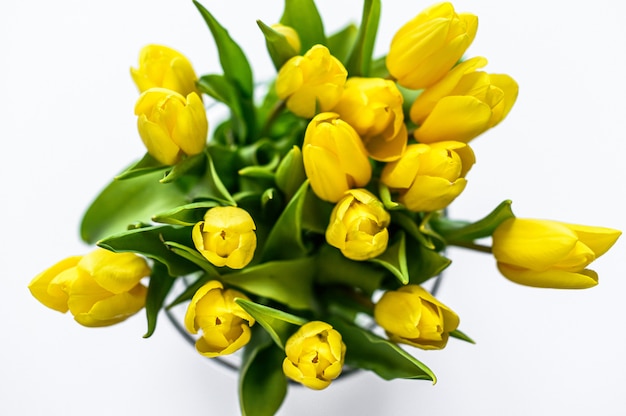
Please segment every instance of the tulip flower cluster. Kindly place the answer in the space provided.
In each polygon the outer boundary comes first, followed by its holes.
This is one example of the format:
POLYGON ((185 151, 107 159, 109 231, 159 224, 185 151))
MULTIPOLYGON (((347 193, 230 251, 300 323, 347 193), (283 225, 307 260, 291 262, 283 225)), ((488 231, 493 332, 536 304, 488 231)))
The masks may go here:
POLYGON ((238 356, 242 413, 253 416, 272 414, 280 407, 290 382, 319 391, 356 370, 370 370, 386 380, 399 378, 436 380, 431 370, 417 358, 420 350, 444 349, 451 338, 473 342, 461 329, 460 316, 424 287, 451 264, 445 248, 455 246, 491 253, 497 270, 510 281, 533 287, 580 289, 598 285, 598 275, 588 267, 614 244, 622 232, 607 228, 516 218, 507 199, 481 219, 470 221, 449 218, 447 209, 470 183, 467 176, 478 159, 470 142, 504 120, 515 104, 519 87, 510 75, 484 72, 486 58, 465 56, 477 33, 478 18, 445 2, 428 7, 399 28, 383 58, 373 54, 382 0, 363 1, 363 26, 327 33, 313 0, 286 0, 281 21, 257 24, 277 73, 274 81, 258 84, 244 52, 227 30, 202 4, 194 2, 216 42, 221 68, 198 77, 188 57, 169 47, 151 44, 140 51, 139 66, 130 72, 140 94, 135 106, 138 135, 147 152, 112 181, 89 206, 81 222, 81 237, 86 243, 100 246, 89 254, 65 259, 35 277, 28 288, 43 305, 61 312, 70 311, 78 323, 87 326, 112 326, 145 309, 149 336, 154 333, 161 310, 194 345, 199 354, 221 363, 238 356), (212 106, 226 107, 229 117, 213 119, 212 106))

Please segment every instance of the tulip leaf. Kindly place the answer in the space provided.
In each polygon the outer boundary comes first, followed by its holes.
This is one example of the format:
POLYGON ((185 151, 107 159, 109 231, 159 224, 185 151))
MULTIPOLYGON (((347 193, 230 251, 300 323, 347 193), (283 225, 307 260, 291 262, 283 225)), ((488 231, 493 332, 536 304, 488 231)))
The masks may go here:
POLYGON ((168 275, 167 270, 160 262, 154 262, 151 275, 150 276, 148 289, 145 308, 146 312, 148 328, 146 334, 142 337, 147 338, 151 336, 156 328, 158 314, 162 308, 165 299, 175 281, 175 279, 168 275))
POLYGON ((177 305, 187 301, 191 300, 198 289, 199 289, 210 280, 214 280, 206 272, 197 277, 193 283, 189 283, 190 276, 183 276, 182 278, 184 282, 185 288, 182 293, 178 294, 178 296, 167 305, 165 309, 170 309, 177 305))
POLYGON ((163 164, 155 159, 148 153, 146 153, 143 158, 138 161, 119 174, 114 178, 117 180, 121 180, 128 179, 147 174, 156 171, 160 171, 164 170, 168 168, 168 166, 163 164))
POLYGON ((407 263, 410 277, 409 284, 420 284, 431 278, 440 274, 451 264, 451 260, 446 257, 441 253, 435 250, 426 247, 413 239, 407 239, 407 263))
POLYGON ((162 183, 171 183, 189 173, 200 166, 204 165, 205 161, 205 155, 203 151, 202 153, 184 158, 170 169, 160 181, 162 183))
POLYGON ((244 139, 248 132, 246 120, 241 104, 238 92, 236 88, 228 78, 224 76, 215 74, 209 74, 201 77, 198 81, 198 87, 200 91, 209 95, 218 101, 223 103, 230 109, 233 132, 239 138, 244 139))
POLYGON ((287 200, 291 199, 306 179, 306 174, 304 168, 302 152, 299 147, 293 146, 291 150, 283 157, 276 171, 275 180, 277 186, 286 196, 287 200))
POLYGON ((239 298, 235 301, 247 312, 265 329, 277 346, 283 349, 289 337, 302 325, 308 321, 306 319, 290 314, 280 310, 276 309, 247 300, 239 298))
POLYGON ((285 6, 283 14, 280 20, 281 24, 292 27, 298 33, 301 43, 303 51, 306 51, 316 44, 326 45, 326 39, 323 22, 316 6, 314 0, 285 0, 285 6))
POLYGON ((515 217, 511 208, 512 201, 506 200, 501 203, 490 213, 485 217, 478 221, 473 223, 455 221, 451 221, 444 217, 438 219, 434 219, 430 222, 432 227, 450 243, 459 242, 469 242, 478 239, 491 236, 497 227, 505 220, 515 217))
POLYGON ((392 200, 390 189, 385 185, 381 182, 379 182, 379 195, 382 202, 386 210, 397 210, 406 208, 403 205, 392 200))
POLYGON ((476 342, 471 338, 467 335, 461 331, 457 329, 458 330, 451 331, 448 336, 458 339, 468 342, 472 344, 476 344, 476 342))
POLYGON ((318 269, 316 277, 316 282, 323 285, 344 285, 350 287, 358 288, 370 295, 379 288, 387 272, 384 268, 375 266, 370 263, 350 260, 343 256, 339 250, 327 244, 323 244, 320 248, 317 254, 317 265, 318 269))
POLYGON ((193 226, 198 222, 203 220, 204 215, 208 209, 220 205, 215 201, 211 200, 207 200, 184 205, 156 215, 152 219, 153 221, 166 224, 186 226, 193 226))
POLYGON ((304 230, 324 235, 325 232, 328 225, 332 210, 334 206, 333 204, 322 200, 309 188, 307 192, 306 198, 302 214, 302 226, 304 230))
POLYGON ((273 416, 282 404, 287 393, 287 380, 282 370, 282 362, 285 356, 283 351, 273 343, 264 331, 253 326, 251 340, 244 350, 242 365, 240 369, 239 388, 239 399, 242 416, 273 416))
POLYGON ((416 222, 417 220, 411 217, 410 214, 405 211, 390 211, 391 218, 391 222, 399 225, 412 237, 421 244, 427 248, 433 250, 436 248, 430 239, 421 232, 419 227, 416 222))
POLYGON ((211 31, 217 47, 221 65, 224 71, 224 76, 236 85, 245 98, 251 98, 253 91, 253 82, 252 71, 248 61, 242 49, 230 36, 227 30, 222 26, 218 22, 210 12, 198 2, 194 0, 194 3, 211 31))
POLYGON ((200 199, 212 199, 217 201, 224 205, 236 206, 236 202, 228 190, 223 183, 217 171, 209 150, 205 151, 207 158, 207 165, 205 173, 196 187, 197 192, 193 197, 200 199))
POLYGON ((357 38, 349 57, 346 66, 349 76, 369 76, 374 46, 379 24, 381 9, 381 0, 365 0, 363 9, 362 18, 357 38))
POLYGON ((285 208, 271 230, 266 241, 261 258, 263 262, 270 260, 281 259, 291 259, 305 256, 309 253, 302 238, 302 214, 308 187, 308 180, 302 184, 297 192, 285 208))
POLYGON ((431 380, 436 383, 436 378, 433 372, 424 364, 395 344, 365 329, 339 318, 332 317, 327 320, 342 336, 343 341, 346 345, 345 364, 351 367, 369 370, 374 372, 385 380, 391 380, 396 378, 431 380))
POLYGON ((158 171, 123 180, 114 180, 99 194, 86 211, 83 217, 80 229, 81 237, 85 242, 92 244, 105 237, 122 232, 128 229, 129 225, 136 223, 148 223, 155 213, 166 211, 188 202, 187 198, 188 184, 179 182, 167 184, 158 183, 162 176, 162 172, 158 171))
POLYGON ((108 249, 115 252, 134 252, 145 256, 160 262, 167 267, 168 271, 171 276, 180 276, 199 270, 196 265, 171 251, 165 243, 165 241, 175 241, 183 245, 193 245, 191 238, 191 229, 188 227, 177 227, 176 226, 151 226, 131 230, 108 237, 98 242, 98 246, 108 249))
POLYGON ((276 69, 279 70, 285 62, 294 56, 298 55, 299 51, 294 50, 288 41, 286 37, 261 21, 257 19, 257 24, 265 36, 266 44, 269 54, 276 69))
POLYGON ((357 37, 358 30, 355 24, 349 24, 339 31, 328 37, 327 45, 331 54, 341 61, 345 65, 349 56, 352 47, 357 37))
POLYGON ((302 257, 295 259, 264 262, 253 266, 248 266, 243 269, 222 275, 220 279, 226 284, 237 287, 255 295, 268 298, 286 305, 294 309, 313 309, 312 281, 315 273, 315 257, 302 257))
POLYGON ((409 276, 407 262, 405 236, 404 232, 399 232, 396 242, 388 247, 382 254, 374 258, 367 260, 370 262, 375 263, 380 265, 389 271, 404 285, 408 284, 409 280, 409 276))

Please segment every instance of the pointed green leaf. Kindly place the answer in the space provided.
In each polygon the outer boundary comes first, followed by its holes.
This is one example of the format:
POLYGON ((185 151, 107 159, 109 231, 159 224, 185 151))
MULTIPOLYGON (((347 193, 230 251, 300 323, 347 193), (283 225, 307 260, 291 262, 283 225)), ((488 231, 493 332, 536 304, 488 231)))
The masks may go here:
POLYGON ((404 211, 391 211, 390 214, 392 223, 400 225, 408 234, 427 248, 433 250, 436 248, 432 241, 420 231, 419 226, 417 222, 420 218, 414 218, 410 216, 415 214, 404 211))
POLYGON ((346 68, 350 76, 369 76, 374 46, 379 24, 381 8, 381 0, 365 0, 364 5, 361 23, 356 41, 347 62, 346 68))
POLYGON ((198 222, 203 220, 204 215, 208 209, 220 205, 215 201, 210 200, 208 201, 204 201, 196 202, 177 207, 171 210, 156 215, 152 218, 155 222, 174 225, 191 226, 195 225, 198 222))
POLYGON ((381 182, 379 182, 379 194, 382 202, 386 210, 393 210, 404 209, 404 206, 392 200, 390 189, 385 185, 381 182))
POLYGON ((290 336, 302 325, 308 321, 306 319, 263 305, 247 300, 239 298, 235 301, 247 312, 265 329, 277 346, 283 349, 290 336))
POLYGON ((477 343, 467 335, 461 331, 457 329, 449 333, 450 337, 451 337, 465 341, 473 344, 477 343))
POLYGON ((163 303, 169 292, 175 280, 167 273, 167 269, 159 262, 154 262, 151 275, 149 281, 148 291, 147 295, 145 308, 146 312, 148 328, 146 334, 142 337, 147 338, 151 336, 156 328, 158 314, 162 308, 163 303))
POLYGON ((409 284, 420 284, 431 278, 440 274, 451 264, 451 261, 440 252, 430 249, 412 239, 407 239, 407 261, 410 277, 409 284))
POLYGON ((271 26, 267 25, 258 19, 257 24, 263 33, 265 37, 267 49, 269 54, 276 69, 279 70, 286 61, 298 54, 289 43, 286 37, 282 34, 274 30, 271 26))
POLYGON ((302 228, 305 230, 323 235, 326 231, 334 204, 322 200, 309 188, 307 191, 305 202, 302 212, 302 228))
POLYGON ((220 176, 217 171, 210 152, 206 150, 207 162, 207 167, 204 175, 201 179, 197 187, 197 191, 194 197, 198 199, 212 199, 217 201, 224 205, 236 206, 236 202, 228 190, 223 183, 220 176))
POLYGON ((510 218, 515 218, 511 208, 512 201, 506 199, 496 207, 492 212, 482 219, 476 222, 470 224, 456 221, 451 221, 444 217, 437 219, 431 221, 431 226, 449 242, 467 242, 482 238, 491 236, 495 229, 504 221, 510 218))
POLYGON ((303 158, 302 153, 299 147, 293 146, 291 150, 283 157, 276 171, 276 184, 281 191, 286 195, 287 200, 290 200, 306 179, 306 174, 304 170, 303 158))
POLYGON ((214 38, 218 51, 220 62, 223 69, 225 77, 236 85, 244 97, 248 98, 252 97, 253 89, 253 82, 252 71, 248 61, 240 46, 231 38, 227 30, 222 26, 218 22, 209 11, 198 2, 194 0, 194 2, 208 26, 214 38))
POLYGON ((170 183, 175 181, 187 174, 202 167, 205 163, 205 154, 203 151, 202 153, 185 158, 171 168, 160 181, 162 183, 170 183))
POLYGON ((230 110, 233 130, 236 136, 242 138, 246 137, 247 133, 247 125, 237 89, 229 79, 224 76, 215 74, 209 74, 201 77, 198 81, 198 87, 200 91, 209 95, 218 101, 224 103, 230 110))
POLYGON ((370 262, 375 263, 380 265, 389 271, 404 285, 408 284, 409 280, 409 276, 407 262, 405 238, 405 234, 403 232, 399 232, 395 243, 387 247, 387 249, 380 256, 367 260, 370 262))
POLYGON ((349 24, 339 31, 335 33, 328 38, 328 47, 332 55, 341 61, 345 66, 351 50, 357 37, 358 31, 357 26, 353 24, 349 24))
POLYGON ((370 331, 338 318, 331 318, 327 321, 341 334, 346 347, 346 353, 345 362, 347 366, 373 371, 385 380, 390 380, 400 378, 430 380, 437 382, 434 374, 427 366, 395 344, 374 334, 370 331))
POLYGON ((195 249, 189 246, 172 241, 164 241, 164 244, 174 253, 196 265, 205 272, 210 278, 214 279, 221 280, 220 274, 216 267, 214 266, 195 249))
POLYGON ((316 44, 326 45, 326 38, 322 19, 315 4, 314 0, 285 0, 285 6, 283 14, 280 20, 281 24, 294 28, 298 34, 301 42, 303 53, 316 44))
POLYGON ((157 171, 167 170, 168 166, 163 164, 155 159, 147 152, 142 159, 138 161, 116 176, 115 179, 118 180, 128 179, 143 175, 157 171))
POLYGON ((239 388, 239 399, 242 416, 273 416, 280 407, 287 393, 287 380, 282 370, 282 362, 285 357, 284 352, 273 343, 262 329, 253 326, 251 342, 244 349, 243 361, 240 369, 239 388))

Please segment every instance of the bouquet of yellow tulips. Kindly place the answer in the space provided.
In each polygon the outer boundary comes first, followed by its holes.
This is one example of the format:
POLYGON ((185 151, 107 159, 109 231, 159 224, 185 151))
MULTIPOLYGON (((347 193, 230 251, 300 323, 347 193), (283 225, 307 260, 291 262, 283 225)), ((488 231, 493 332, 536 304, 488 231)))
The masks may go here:
POLYGON ((98 247, 89 253, 66 258, 35 277, 28 286, 35 298, 47 307, 72 314, 77 323, 90 327, 114 325, 145 309, 148 337, 154 333, 161 310, 185 308, 182 325, 194 340, 197 353, 218 360, 233 353, 242 357, 238 368, 241 412, 251 416, 274 414, 280 408, 291 382, 320 391, 348 370, 368 370, 387 380, 402 378, 435 381, 435 376, 410 347, 429 350, 444 348, 450 338, 473 342, 460 328, 459 316, 422 286, 450 266, 445 247, 456 246, 492 254, 502 275, 515 283, 537 287, 571 289, 590 288, 598 283, 597 274, 586 267, 614 244, 621 233, 613 229, 515 217, 508 199, 477 220, 449 219, 446 209, 463 191, 476 158, 469 142, 507 117, 516 100, 519 86, 510 75, 485 73, 486 58, 464 56, 477 33, 478 17, 456 11, 450 3, 433 4, 398 29, 384 57, 373 56, 382 0, 364 0, 361 22, 328 35, 313 0, 285 0, 283 14, 277 23, 257 22, 277 74, 270 82, 255 83, 252 67, 238 44, 205 7, 194 1, 217 46, 222 73, 198 76, 186 56, 161 44, 145 46, 131 75, 140 92, 135 108, 138 133, 148 152, 117 175, 85 211, 81 226, 81 239, 98 247), (218 105, 229 111, 225 119, 212 119, 210 108, 218 105))

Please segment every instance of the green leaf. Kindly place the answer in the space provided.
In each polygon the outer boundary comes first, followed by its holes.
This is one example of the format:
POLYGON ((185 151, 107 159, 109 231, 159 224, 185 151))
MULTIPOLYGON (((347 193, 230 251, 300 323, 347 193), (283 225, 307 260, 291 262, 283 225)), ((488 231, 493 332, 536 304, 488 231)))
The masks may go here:
POLYGON ((231 38, 227 30, 222 26, 218 22, 209 11, 198 2, 194 0, 194 2, 208 26, 214 38, 218 51, 220 62, 223 69, 225 77, 236 85, 245 98, 251 98, 253 93, 253 82, 252 71, 248 61, 240 46, 231 38))
POLYGON ((295 309, 313 309, 312 281, 315 273, 316 262, 314 257, 303 257, 297 259, 265 262, 236 271, 221 276, 221 280, 225 283, 261 297, 265 297, 276 301, 295 309))
POLYGON ((205 163, 205 156, 204 152, 202 153, 185 158, 175 165, 168 171, 165 175, 160 181, 162 183, 170 183, 175 181, 179 179, 204 165, 205 163))
POLYGON ((274 30, 271 26, 267 25, 258 19, 257 24, 265 36, 266 44, 269 54, 276 69, 278 70, 282 67, 284 63, 292 57, 297 55, 299 51, 294 50, 284 35, 274 30))
POLYGON ((172 210, 155 215, 152 219, 156 222, 166 224, 186 226, 193 226, 198 222, 203 220, 204 215, 208 209, 220 205, 215 201, 210 200, 197 202, 177 207, 172 210))
POLYGON ((327 41, 329 50, 330 50, 331 54, 341 61, 345 65, 349 56, 352 47, 357 37, 358 31, 357 26, 353 24, 349 24, 339 31, 330 36, 327 41))
POLYGON ((281 24, 294 28, 298 34, 301 42, 303 52, 306 51, 316 44, 326 45, 326 38, 322 19, 315 4, 314 0, 285 0, 285 6, 283 14, 280 20, 281 24))
POLYGON ((495 229, 505 220, 515 217, 511 209, 512 200, 505 200, 496 207, 492 212, 482 219, 476 222, 470 224, 451 221, 444 217, 437 219, 431 220, 430 225, 449 242, 467 242, 486 237, 491 236, 495 229))
POLYGON ((239 298, 235 301, 258 322, 266 331, 271 337, 274 342, 283 350, 286 343, 290 336, 302 325, 308 321, 306 319, 290 314, 283 311, 253 302, 249 300, 239 298))
POLYGON ((174 253, 196 265, 205 272, 210 278, 214 279, 221 280, 221 276, 217 268, 214 266, 195 249, 189 246, 172 241, 164 241, 164 244, 174 253))
POLYGON ((380 197, 385 209, 389 210, 393 210, 404 209, 404 206, 392 200, 390 189, 385 185, 381 182, 379 182, 379 193, 380 197))
POLYGON ((307 191, 305 202, 302 212, 302 227, 304 230, 323 235, 326 231, 334 204, 322 200, 309 188, 307 191))
POLYGON ((163 173, 158 171, 123 180, 114 180, 101 192, 88 208, 83 217, 80 229, 81 237, 85 242, 92 244, 105 237, 122 232, 128 229, 129 225, 136 223, 148 223, 154 214, 172 209, 188 202, 187 197, 188 187, 186 183, 177 182, 168 184, 159 183, 163 173))
POLYGON ((407 261, 410 277, 409 284, 420 284, 431 278, 440 274, 451 264, 451 261, 441 253, 435 250, 430 249, 412 239, 407 239, 407 261))
POLYGON ((181 277, 185 282, 186 289, 181 293, 172 301, 166 306, 166 309, 170 309, 175 306, 184 302, 189 301, 193 298, 194 294, 206 283, 211 279, 207 273, 203 273, 192 283, 188 283, 188 279, 192 276, 185 276, 181 277))
POLYGON ((239 381, 239 399, 242 416, 273 416, 282 404, 287 392, 287 380, 282 370, 282 362, 285 357, 284 352, 273 343, 264 331, 253 326, 251 342, 245 346, 239 381))
POLYGON ((233 130, 236 136, 240 138, 245 138, 248 132, 247 124, 237 88, 227 77, 215 74, 209 74, 201 77, 198 81, 198 87, 200 91, 209 95, 218 101, 222 102, 230 109, 232 125, 233 130))
POLYGON ((374 46, 379 24, 381 9, 381 0, 365 0, 360 28, 357 38, 347 62, 346 68, 350 76, 369 76, 374 46))
POLYGON ((175 281, 175 279, 168 275, 166 268, 160 262, 154 262, 151 275, 149 281, 148 291, 147 295, 145 308, 146 312, 148 328, 146 334, 142 337, 147 338, 151 336, 156 328, 158 314, 162 308, 163 303, 175 281))
POLYGON ((451 337, 465 341, 473 344, 477 343, 467 335, 461 331, 457 329, 457 330, 452 331, 449 333, 450 337, 451 337))
POLYGON ((207 149, 206 154, 208 164, 205 173, 197 187, 198 191, 196 193, 195 198, 212 199, 217 201, 224 205, 236 206, 236 202, 228 190, 223 183, 220 176, 217 171, 210 152, 207 149))
POLYGON ((306 174, 304 170, 303 158, 302 153, 299 147, 293 146, 291 150, 283 157, 276 171, 275 180, 278 187, 286 196, 287 200, 291 199, 306 179, 306 174))
POLYGON ((409 276, 407 262, 405 238, 405 234, 403 232, 399 232, 396 242, 388 247, 382 254, 375 258, 369 259, 368 261, 380 265, 389 271, 404 285, 408 284, 409 280, 409 276))
POLYGON ((348 366, 372 371, 385 380, 391 380, 396 378, 431 380, 435 383, 436 378, 433 372, 425 365, 395 344, 372 333, 372 332, 338 318, 331 318, 327 321, 341 334, 346 347, 346 353, 345 362, 348 366))
POLYGON ((168 166, 163 164, 155 159, 147 152, 142 159, 138 161, 116 176, 115 179, 118 180, 128 179, 143 175, 157 171, 167 170, 168 166))
POLYGON ((131 252, 138 253, 162 263, 167 267, 168 271, 171 276, 181 276, 198 270, 197 266, 173 252, 168 247, 164 241, 175 241, 182 245, 193 246, 191 239, 191 229, 187 227, 183 228, 171 226, 150 226, 131 230, 108 237, 98 242, 98 246, 108 249, 115 252, 131 252))

